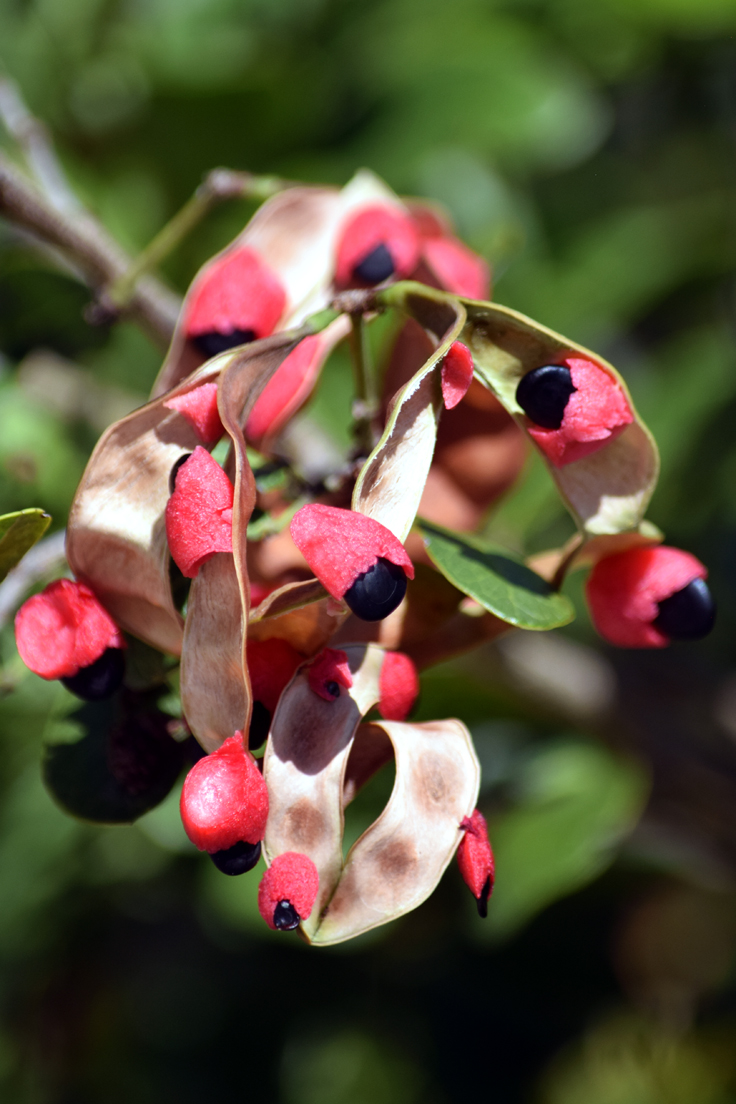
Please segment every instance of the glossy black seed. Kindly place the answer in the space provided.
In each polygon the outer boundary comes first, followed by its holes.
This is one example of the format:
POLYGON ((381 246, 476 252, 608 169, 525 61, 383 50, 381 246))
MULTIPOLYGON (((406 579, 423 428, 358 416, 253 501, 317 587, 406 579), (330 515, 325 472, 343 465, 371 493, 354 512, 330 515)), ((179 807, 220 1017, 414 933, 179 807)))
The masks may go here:
POLYGON ((335 699, 339 698, 340 693, 340 689, 338 683, 331 680, 324 683, 324 688, 327 693, 331 695, 335 699))
POLYGON ((704 579, 696 578, 679 591, 658 603, 659 613, 652 624, 664 635, 674 640, 695 640, 703 638, 713 629, 716 611, 715 602, 704 579))
POLYGON ((533 370, 523 377, 517 386, 516 397, 518 403, 532 422, 541 427, 551 429, 558 429, 561 425, 569 397, 576 389, 573 384, 569 368, 563 365, 546 365, 533 370))
POLYGON ((125 660, 123 650, 119 648, 108 648, 93 664, 79 670, 74 676, 65 677, 60 680, 64 686, 79 698, 89 701, 97 701, 110 697, 121 685, 125 671, 125 660))
POLYGON ((176 485, 176 478, 179 470, 186 461, 191 457, 192 453, 184 453, 176 460, 171 469, 169 477, 169 493, 173 495, 176 485))
POLYGON ((383 619, 397 608, 406 593, 407 579, 403 568, 380 556, 374 565, 365 572, 357 576, 355 581, 342 597, 354 614, 364 621, 375 621, 383 619))
POLYGON ((387 279, 393 275, 395 270, 392 256, 385 244, 379 243, 373 250, 366 255, 360 263, 354 266, 353 273, 355 279, 368 284, 377 284, 387 279))
POLYGON ((231 847, 210 854, 210 858, 218 869, 226 875, 235 876, 248 872, 257 864, 261 853, 261 843, 257 842, 253 844, 241 841, 231 847))
POLYGON ((229 349, 254 341, 256 337, 255 331, 250 329, 244 330, 236 329, 228 333, 213 331, 193 336, 192 341, 200 352, 209 359, 229 349))
POLYGON ((287 900, 282 900, 276 906, 274 913, 274 921, 275 927, 279 930, 287 931, 295 929, 299 924, 301 920, 293 905, 287 900))
POLYGON ((249 730, 249 748, 252 750, 261 746, 267 738, 270 729, 271 719, 271 714, 260 701, 254 701, 249 730))
POLYGON ((489 876, 483 886, 480 895, 477 899, 477 908, 479 916, 484 919, 487 918, 488 912, 488 901, 491 891, 491 878, 489 876))

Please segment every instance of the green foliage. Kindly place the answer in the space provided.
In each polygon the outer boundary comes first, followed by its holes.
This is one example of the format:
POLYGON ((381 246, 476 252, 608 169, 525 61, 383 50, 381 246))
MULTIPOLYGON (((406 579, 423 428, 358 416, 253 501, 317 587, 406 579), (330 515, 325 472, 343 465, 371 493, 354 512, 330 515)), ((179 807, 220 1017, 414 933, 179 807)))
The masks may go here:
POLYGON ((7 574, 22 558, 25 554, 43 535, 51 521, 51 516, 38 509, 33 508, 0 516, 0 582, 7 574))

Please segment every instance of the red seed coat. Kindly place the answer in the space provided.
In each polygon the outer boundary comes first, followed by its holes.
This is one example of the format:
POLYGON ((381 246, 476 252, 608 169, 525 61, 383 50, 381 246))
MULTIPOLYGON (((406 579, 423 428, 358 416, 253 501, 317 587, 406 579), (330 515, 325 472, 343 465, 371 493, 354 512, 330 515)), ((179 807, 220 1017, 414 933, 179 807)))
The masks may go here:
POLYGON ((486 820, 477 808, 470 818, 465 818, 459 827, 466 831, 457 852, 458 863, 463 878, 475 897, 479 899, 489 878, 492 891, 495 874, 495 866, 492 850, 488 837, 486 820))
POLYGON ((199 760, 188 773, 181 793, 180 810, 183 824, 188 837, 199 849, 211 853, 229 848, 240 842, 255 843, 263 838, 268 814, 268 796, 266 784, 253 758, 244 747, 242 733, 237 732, 216 751, 199 760))
POLYGON ((232 485, 223 470, 205 449, 199 446, 177 472, 175 489, 166 506, 166 531, 171 555, 186 578, 195 578, 202 564, 218 552, 232 552, 232 510, 234 494, 232 485))
POLYGON ((561 362, 569 368, 576 391, 570 395, 560 429, 544 429, 529 425, 528 432, 551 462, 559 468, 597 451, 616 437, 633 421, 633 414, 623 391, 613 376, 599 365, 579 357, 569 357, 561 362))
POLYGON ((185 318, 185 330, 187 337, 214 332, 229 334, 236 330, 252 330, 258 339, 272 334, 280 320, 286 305, 286 294, 280 280, 253 249, 242 247, 230 251, 207 266, 196 280, 188 297, 185 318))
POLYGON ((182 414, 193 428, 202 442, 207 445, 213 445, 223 436, 224 430, 219 414, 217 402, 217 382, 207 382, 185 393, 177 395, 166 401, 163 405, 182 414))
POLYGON ((450 410, 454 407, 463 399, 469 388, 473 378, 473 360, 469 349, 461 341, 455 341, 450 347, 444 358, 441 371, 441 382, 443 398, 446 409, 450 410))
POLYGON ((338 246, 335 282, 340 288, 355 284, 353 270, 380 244, 386 246, 394 262, 394 278, 404 278, 414 270, 419 259, 419 239, 412 221, 408 215, 391 206, 374 205, 358 211, 345 226, 338 246))
POLYGON ((304 659, 286 640, 275 637, 260 641, 250 640, 247 646, 247 656, 249 673, 254 701, 259 701, 272 714, 285 687, 291 679, 296 669, 304 659))
POLYGON ((321 333, 303 339, 285 359, 260 395, 246 423, 245 432, 247 440, 255 442, 278 432, 303 403, 311 392, 322 364, 324 343, 321 333))
POLYGON ((308 670, 308 680, 311 690, 327 701, 335 701, 335 694, 326 689, 329 682, 334 682, 347 689, 353 685, 352 675, 349 666, 347 654, 341 650, 328 648, 315 657, 308 670))
POLYGON ((671 641, 651 623, 659 614, 658 603, 671 596, 697 578, 707 578, 707 568, 690 553, 671 547, 658 545, 645 545, 600 559, 590 573, 586 587, 586 595, 593 622, 600 635, 618 647, 639 648, 657 648, 667 646, 671 641))
POLYGON ((385 527, 371 518, 358 512, 317 504, 312 504, 302 508, 293 518, 290 527, 291 536, 313 572, 333 597, 340 599, 352 585, 358 575, 368 571, 380 556, 403 568, 409 580, 414 578, 413 565, 400 541, 385 527))
POLYGON ((458 295, 471 299, 487 300, 490 296, 490 272, 487 263, 454 236, 437 236, 425 240, 422 244, 422 255, 444 289, 458 295))
POLYGON ((72 676, 95 661, 109 648, 124 648, 125 644, 117 626, 90 589, 85 584, 65 579, 60 579, 48 585, 43 592, 30 598, 21 608, 15 618, 16 640, 20 657, 30 670, 48 680, 72 676))
POLYGON ((379 680, 379 699, 378 710, 383 719, 390 721, 404 721, 413 707, 419 692, 419 677, 415 666, 409 656, 399 652, 387 652, 382 665, 379 680))
POLYGON ((286 852, 276 857, 264 874, 260 883, 258 893, 258 906, 262 917, 271 929, 276 930, 273 918, 276 906, 282 901, 288 901, 295 909, 301 920, 305 920, 310 916, 319 887, 319 878, 316 866, 307 856, 296 852, 286 852))

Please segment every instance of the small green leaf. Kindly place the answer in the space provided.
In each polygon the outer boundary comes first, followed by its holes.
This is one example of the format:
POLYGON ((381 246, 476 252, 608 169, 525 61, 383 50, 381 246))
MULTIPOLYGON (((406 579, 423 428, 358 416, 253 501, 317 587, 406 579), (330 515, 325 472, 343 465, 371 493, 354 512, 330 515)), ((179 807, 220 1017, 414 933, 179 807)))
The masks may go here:
POLYGON ((456 533, 421 519, 419 525, 429 555, 436 567, 458 588, 500 619, 519 628, 535 630, 548 630, 570 622, 575 615, 570 600, 552 589, 548 583, 519 560, 511 557, 505 550, 489 546, 468 535, 456 533))
POLYGON ((33 545, 43 536, 51 521, 50 515, 37 508, 31 508, 0 516, 0 581, 5 578, 9 571, 14 568, 33 545))

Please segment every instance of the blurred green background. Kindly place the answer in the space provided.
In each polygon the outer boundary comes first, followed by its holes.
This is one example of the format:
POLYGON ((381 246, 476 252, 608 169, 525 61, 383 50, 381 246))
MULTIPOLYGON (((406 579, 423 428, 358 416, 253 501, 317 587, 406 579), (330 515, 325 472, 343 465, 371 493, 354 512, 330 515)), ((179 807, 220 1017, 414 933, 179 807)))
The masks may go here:
MULTIPOLYGON (((484 771, 482 799, 498 858, 498 885, 484 925, 454 867, 418 912, 344 947, 316 951, 266 929, 255 909, 256 875, 227 880, 189 846, 177 821, 176 795, 132 827, 92 828, 63 816, 43 789, 38 766, 43 740, 64 740, 74 700, 60 687, 23 672, 3 610, 0 704, 0 1100, 38 1104, 193 1104, 218 1098, 280 1104, 517 1104, 734 1104, 736 1100, 736 491, 736 279, 736 3, 732 0, 182 0, 0 0, 0 61, 53 132, 73 186, 128 250, 140 249, 216 165, 339 184, 367 164, 402 193, 432 196, 450 209, 464 238, 493 262, 497 299, 599 351, 623 372, 662 449, 664 473, 649 516, 708 564, 721 615, 709 640, 656 653, 613 652, 594 638, 576 579, 568 586, 581 614, 571 629, 548 635, 520 634, 425 676, 419 719, 458 714, 472 727, 484 771)), ((86 458, 102 427, 144 399, 161 356, 130 324, 92 330, 81 317, 89 293, 9 224, 0 222, 0 511, 43 505, 60 529, 86 458)), ((541 465, 531 463, 518 493, 492 515, 488 532, 527 552, 557 544, 570 530, 541 465)), ((202 261, 237 232, 253 208, 234 201, 217 210, 168 260, 164 276, 182 292, 202 261)), ((356 805, 349 832, 376 814, 390 780, 379 778, 356 805)), ((330 429, 331 408, 323 392, 312 415, 330 429)))

